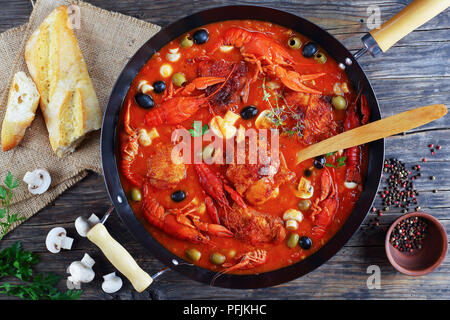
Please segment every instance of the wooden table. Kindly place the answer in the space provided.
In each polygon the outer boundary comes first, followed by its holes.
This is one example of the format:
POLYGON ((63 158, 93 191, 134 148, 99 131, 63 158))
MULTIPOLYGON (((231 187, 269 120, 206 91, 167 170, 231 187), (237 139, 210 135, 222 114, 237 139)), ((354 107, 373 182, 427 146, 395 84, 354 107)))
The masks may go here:
MULTIPOLYGON (((370 228, 368 224, 376 215, 369 214, 364 224, 343 249, 325 264, 304 277, 276 287, 257 290, 233 290, 210 287, 190 280, 174 272, 169 272, 157 280, 147 292, 138 295, 127 281, 120 292, 112 295, 106 294, 101 290, 102 275, 115 270, 89 240, 77 238, 72 251, 55 255, 48 252, 44 245, 46 233, 54 226, 63 226, 72 236, 76 234, 73 223, 76 218, 93 212, 100 216, 106 211, 110 204, 101 175, 90 174, 87 178, 60 196, 54 203, 37 214, 7 236, 0 244, 0 249, 20 239, 25 247, 39 253, 42 262, 37 266, 38 271, 53 272, 65 276, 65 270, 71 261, 79 260, 86 251, 96 260, 95 270, 98 275, 93 282, 84 286, 83 299, 181 299, 185 298, 206 299, 310 299, 314 298, 361 299, 393 298, 450 299, 450 255, 434 273, 420 277, 409 277, 396 272, 387 260, 384 248, 385 228, 401 213, 392 209, 381 218, 381 228, 370 228), (368 277, 367 268, 371 265, 378 265, 381 269, 381 289, 368 289, 366 282, 368 277)), ((399 42, 386 54, 378 58, 366 56, 359 61, 370 79, 378 97, 383 117, 419 106, 437 103, 448 103, 450 96, 450 12, 449 9, 399 42)), ((450 115, 404 135, 392 137, 386 140, 386 157, 397 157, 407 163, 408 167, 421 162, 424 156, 430 160, 422 165, 423 177, 414 183, 420 192, 419 202, 424 211, 432 214, 438 218, 449 233, 450 223, 448 212, 450 208, 450 115), (426 146, 431 143, 443 145, 442 149, 433 158, 426 146), (437 177, 434 182, 427 178, 433 175, 437 177)), ((303 16, 329 31, 340 40, 353 52, 361 47, 360 39, 368 30, 366 24, 368 6, 376 4, 380 8, 382 22, 404 7, 410 0, 344 1, 337 2, 313 0, 296 1, 238 1, 242 4, 265 4, 303 16)), ((92 4, 110 10, 116 11, 164 26, 184 16, 209 7, 227 4, 236 4, 236 1, 171 1, 129 0, 123 1, 91 0, 92 4)), ((113 215, 106 224, 113 236, 129 250, 143 268, 152 274, 164 267, 160 262, 148 255, 127 230, 117 216, 113 215)), ((0 32, 27 22, 32 9, 30 2, 22 0, 3 1, 0 13, 0 32)), ((61 280, 61 289, 66 285, 61 280)))

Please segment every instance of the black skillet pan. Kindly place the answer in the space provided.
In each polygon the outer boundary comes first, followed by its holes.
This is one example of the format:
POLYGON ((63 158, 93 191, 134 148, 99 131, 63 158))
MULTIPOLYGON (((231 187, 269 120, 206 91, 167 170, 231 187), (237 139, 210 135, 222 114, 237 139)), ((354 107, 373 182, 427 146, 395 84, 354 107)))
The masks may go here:
MULTIPOLYGON (((376 96, 368 79, 356 59, 367 51, 374 55, 385 51, 402 37, 446 8, 438 4, 436 0, 417 0, 395 17, 395 22, 389 21, 379 29, 363 38, 364 47, 353 56, 338 40, 320 27, 301 17, 282 11, 266 7, 252 6, 228 6, 205 10, 179 20, 164 28, 144 44, 130 60, 119 77, 114 87, 104 116, 101 140, 102 163, 106 186, 112 202, 121 219, 135 237, 150 253, 169 267, 192 279, 209 285, 216 273, 188 263, 173 254, 157 242, 137 219, 128 202, 120 181, 116 157, 118 146, 117 132, 119 115, 124 100, 132 81, 151 56, 172 40, 184 33, 207 24, 225 20, 248 19, 268 21, 299 32, 322 46, 345 70, 355 89, 361 89, 367 100, 371 110, 371 122, 380 119, 380 112, 376 96)), ((224 274, 216 279, 213 284, 215 286, 239 289, 269 287, 293 280, 317 268, 337 253, 357 230, 363 221, 374 200, 380 180, 384 156, 384 140, 379 140, 369 144, 368 172, 363 191, 351 215, 332 239, 316 252, 304 260, 284 268, 259 274, 247 275, 224 274)), ((138 291, 144 290, 151 282, 151 278, 136 276, 144 271, 136 269, 137 265, 131 263, 133 270, 122 271, 128 267, 120 264, 127 259, 118 259, 119 254, 114 255, 114 249, 99 245, 102 250, 118 269, 129 278, 138 291), (141 280, 141 285, 135 285, 141 280)), ((110 246, 119 244, 111 240, 110 246)))

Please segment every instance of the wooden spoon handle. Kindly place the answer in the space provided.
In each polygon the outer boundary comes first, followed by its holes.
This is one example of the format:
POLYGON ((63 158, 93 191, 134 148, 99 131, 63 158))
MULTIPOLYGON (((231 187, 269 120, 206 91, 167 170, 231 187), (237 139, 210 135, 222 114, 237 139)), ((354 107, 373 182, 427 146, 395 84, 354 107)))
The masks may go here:
POLYGON ((317 156, 363 144, 403 132, 421 126, 444 116, 447 112, 447 108, 442 104, 437 104, 418 108, 395 115, 364 125, 337 135, 310 146, 302 150, 297 153, 297 164, 303 161, 317 156))

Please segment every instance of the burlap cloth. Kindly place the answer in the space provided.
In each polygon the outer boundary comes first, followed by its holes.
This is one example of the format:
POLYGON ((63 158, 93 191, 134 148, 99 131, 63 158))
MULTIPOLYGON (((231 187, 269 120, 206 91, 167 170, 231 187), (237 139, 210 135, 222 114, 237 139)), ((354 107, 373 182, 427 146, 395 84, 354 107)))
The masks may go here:
MULTIPOLYGON (((147 23, 132 17, 104 10, 86 3, 76 1, 54 0, 37 0, 28 24, 12 29, 0 34, 0 125, 3 120, 9 88, 13 75, 19 71, 28 71, 24 59, 24 46, 29 37, 51 11, 60 5, 77 6, 76 11, 79 7, 79 28, 74 30, 84 57, 98 97, 101 108, 104 112, 112 88, 123 67, 137 50, 141 46, 161 28, 158 26, 147 23)), ((8 152, 0 152, 0 181, 1 183, 9 170, 20 181, 18 189, 14 193, 12 212, 19 213, 24 217, 29 218, 50 203, 65 190, 80 180, 87 174, 87 170, 92 170, 101 175, 100 142, 100 132, 91 133, 71 156, 61 159, 57 158, 51 148, 46 127, 42 116, 39 111, 36 118, 19 146, 8 152), (26 185, 22 180, 25 173, 38 168, 46 168, 52 176, 51 188, 41 196, 34 196, 29 193, 26 185)))

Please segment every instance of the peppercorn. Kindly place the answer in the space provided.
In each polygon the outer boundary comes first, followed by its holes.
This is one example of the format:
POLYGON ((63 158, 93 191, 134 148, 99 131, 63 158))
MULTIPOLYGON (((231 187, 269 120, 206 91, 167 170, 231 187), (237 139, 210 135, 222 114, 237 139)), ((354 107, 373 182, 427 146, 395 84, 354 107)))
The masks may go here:
POLYGON ((413 252, 416 250, 420 250, 423 246, 423 241, 426 235, 427 229, 428 227, 426 222, 424 219, 417 217, 409 217, 399 222, 394 228, 390 237, 390 243, 397 249, 402 252, 406 251, 413 252))

